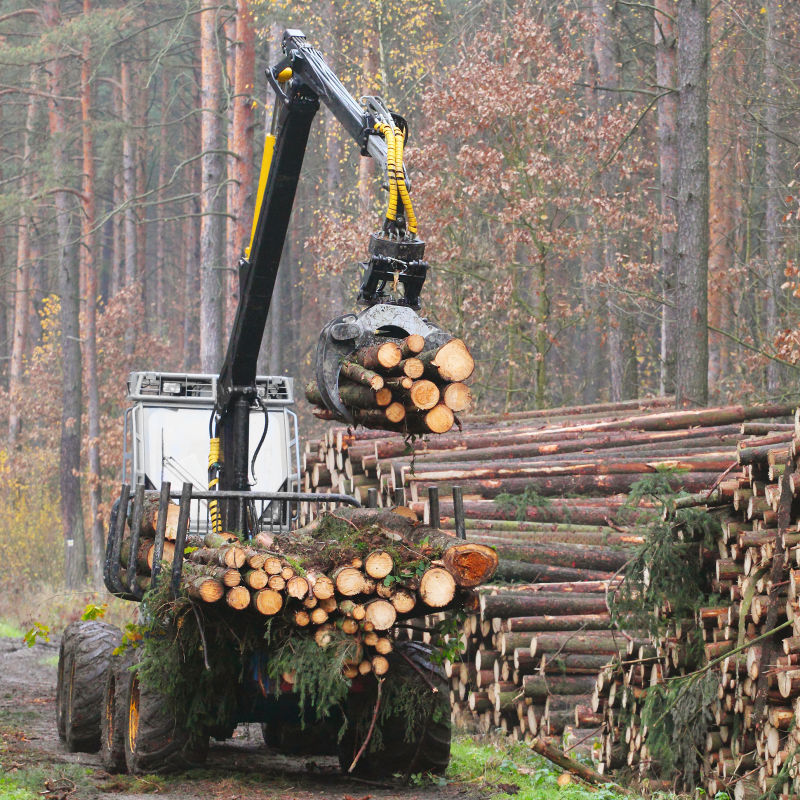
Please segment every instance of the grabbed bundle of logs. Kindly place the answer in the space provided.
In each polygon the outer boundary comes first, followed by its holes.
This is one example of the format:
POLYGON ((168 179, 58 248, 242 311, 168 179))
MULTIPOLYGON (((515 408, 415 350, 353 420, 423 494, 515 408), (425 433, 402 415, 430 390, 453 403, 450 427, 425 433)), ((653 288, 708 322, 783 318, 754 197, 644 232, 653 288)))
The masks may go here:
MULTIPOLYGON (((340 400, 356 424, 364 427, 407 433, 444 433, 452 428, 456 420, 455 415, 468 409, 471 402, 470 390, 464 382, 473 374, 474 360, 462 339, 451 338, 442 345, 439 337, 431 341, 418 334, 412 334, 402 339, 376 337, 371 343, 356 350, 340 363, 337 388, 340 400)), ((306 397, 315 408, 314 413, 319 419, 349 421, 326 404, 324 391, 317 380, 306 385, 306 397)))
MULTIPOLYGON (((478 608, 474 588, 492 578, 499 559, 490 546, 463 541, 418 523, 409 509, 382 510, 341 507, 334 512, 326 512, 304 528, 282 535, 263 533, 244 543, 232 534, 186 535, 180 587, 192 601, 225 604, 234 611, 276 618, 289 629, 306 629, 320 647, 326 647, 334 636, 353 636, 355 658, 344 665, 344 675, 350 678, 371 673, 383 675, 391 665, 386 656, 393 648, 390 631, 401 621, 437 611, 478 608)), ((146 510, 141 527, 138 554, 133 565, 125 561, 126 570, 134 569, 142 589, 151 585, 155 525, 153 514, 146 510)), ((166 540, 162 559, 171 563, 177 557, 173 542, 166 540)))

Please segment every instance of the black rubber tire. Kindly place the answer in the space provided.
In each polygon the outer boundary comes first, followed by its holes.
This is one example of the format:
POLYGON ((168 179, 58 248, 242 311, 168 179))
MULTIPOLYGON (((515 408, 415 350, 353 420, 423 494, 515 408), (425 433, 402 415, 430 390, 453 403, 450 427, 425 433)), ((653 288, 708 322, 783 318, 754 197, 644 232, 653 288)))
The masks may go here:
MULTIPOLYGON (((397 774, 428 773, 443 774, 449 765, 451 737, 451 713, 449 684, 442 670, 430 661, 430 647, 414 642, 396 642, 394 651, 389 655, 390 666, 385 681, 398 681, 406 685, 417 686, 424 680, 417 670, 418 668, 437 690, 432 715, 425 721, 421 722, 410 741, 405 741, 406 719, 394 715, 382 723, 382 748, 371 752, 369 744, 354 769, 354 774, 371 777, 397 774), (401 653, 414 663, 417 669, 410 666, 401 653)), ((341 769, 346 773, 363 742, 367 731, 356 731, 354 726, 349 724, 339 744, 339 760, 341 769)), ((347 720, 365 719, 364 710, 374 708, 376 693, 371 691, 363 693, 353 693, 347 698, 347 720)))
POLYGON ((124 724, 129 702, 126 692, 129 682, 130 669, 135 659, 135 652, 127 648, 121 655, 113 656, 107 669, 103 697, 101 715, 100 759, 103 766, 109 773, 123 773, 127 771, 124 739, 125 735, 124 724))
POLYGON ((121 643, 121 632, 115 626, 99 621, 75 621, 65 630, 59 660, 59 680, 57 690, 57 723, 69 752, 96 752, 100 745, 100 721, 105 674, 113 651, 121 643))
POLYGON ((189 731, 179 725, 165 697, 150 687, 141 684, 135 671, 131 671, 127 678, 125 692, 127 700, 127 709, 124 719, 124 742, 126 766, 131 774, 171 773, 199 767, 205 763, 208 751, 209 737, 205 731, 189 731))

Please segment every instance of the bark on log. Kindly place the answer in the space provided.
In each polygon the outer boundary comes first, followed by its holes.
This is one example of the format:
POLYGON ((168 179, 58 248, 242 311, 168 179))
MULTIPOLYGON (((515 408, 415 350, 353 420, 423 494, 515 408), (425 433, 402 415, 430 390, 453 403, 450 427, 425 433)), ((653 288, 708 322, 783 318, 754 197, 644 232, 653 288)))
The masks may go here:
POLYGON ((531 638, 531 655, 549 652, 607 654, 626 653, 629 642, 619 631, 591 631, 585 632, 565 631, 563 632, 554 632, 534 633, 531 638))
MULTIPOLYGON (((456 482, 428 478, 423 481, 415 475, 409 481, 413 496, 419 495, 421 484, 437 482, 440 493, 452 491, 453 484, 461 487, 465 495, 477 495, 483 498, 493 498, 505 493, 517 494, 530 490, 544 496, 562 496, 567 494, 604 496, 630 492, 631 485, 642 477, 637 474, 609 474, 604 475, 572 475, 553 477, 536 477, 460 480, 456 482)), ((698 472, 685 474, 667 475, 666 480, 673 491, 684 490, 690 492, 700 491, 712 485, 718 476, 719 472, 698 472)))
POLYGON ((403 375, 415 380, 421 378, 425 369, 424 365, 420 359, 416 357, 411 357, 401 360, 389 373, 395 375, 403 375))
POLYGON ((425 341, 423 337, 417 334, 411 334, 402 342, 401 349, 403 358, 414 356, 423 351, 425 343, 425 341))
POLYGON ((508 545, 497 543, 495 548, 499 556, 505 559, 515 558, 530 564, 544 564, 586 570, 594 570, 608 573, 612 573, 624 565, 637 551, 632 548, 616 548, 593 546, 574 546, 559 543, 545 544, 534 544, 526 546, 508 545))
MULTIPOLYGON (((376 391, 369 386, 347 381, 341 381, 338 386, 339 394, 343 404, 349 408, 373 409, 380 404, 377 399, 377 391, 383 392, 383 386, 376 391)), ((307 400, 314 405, 321 407, 325 406, 322 396, 318 387, 315 382, 309 382, 305 388, 305 395, 307 400)), ((388 397, 391 398, 391 392, 388 397)))
POLYGON ((193 599, 209 603, 215 602, 222 598, 225 592, 225 588, 220 580, 207 576, 188 576, 182 581, 189 597, 193 599))
POLYGON ((340 367, 340 374, 359 384, 363 385, 377 391, 384 387, 384 379, 381 375, 358 364, 350 361, 343 361, 340 367))
POLYGON ((545 564, 530 564, 522 561, 500 558, 494 578, 498 581, 536 581, 544 584, 548 583, 598 581, 606 581, 611 577, 612 573, 605 571, 576 569, 545 564))
POLYGON ((600 613, 596 614, 560 615, 543 615, 492 619, 497 623, 496 630, 500 632, 535 631, 599 630, 606 630, 611 628, 611 618, 609 613, 600 613))
POLYGON ((538 592, 530 594, 504 594, 492 595, 482 594, 480 600, 481 618, 487 620, 497 617, 506 618, 525 616, 590 614, 605 613, 607 609, 605 595, 601 593, 584 593, 578 594, 538 592))
POLYGON ((392 341, 386 341, 381 343, 359 349, 350 359, 356 362, 369 370, 378 371, 388 370, 396 366, 401 360, 402 356, 400 346, 396 343, 392 341))

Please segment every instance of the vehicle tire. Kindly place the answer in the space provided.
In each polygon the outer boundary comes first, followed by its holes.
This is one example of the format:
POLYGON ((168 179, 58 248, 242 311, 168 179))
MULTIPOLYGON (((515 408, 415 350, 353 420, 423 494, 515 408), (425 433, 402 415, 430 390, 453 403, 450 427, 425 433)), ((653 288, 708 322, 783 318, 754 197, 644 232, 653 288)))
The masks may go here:
POLYGON ((63 727, 63 737, 69 752, 96 752, 100 745, 100 728, 102 701, 105 674, 113 651, 121 643, 121 632, 115 627, 103 622, 93 620, 73 622, 65 631, 59 658, 59 678, 57 690, 57 722, 60 734, 63 727))
POLYGON ((127 707, 124 718, 124 740, 126 767, 131 774, 166 773, 175 772, 202 766, 207 758, 209 738, 205 731, 191 732, 178 723, 167 699, 158 691, 141 683, 136 671, 130 671, 125 684, 127 707))
MULTIPOLYGON (((394 651, 389 655, 390 667, 385 680, 399 682, 401 686, 418 687, 423 680, 421 671, 437 690, 431 712, 426 719, 419 721, 409 741, 405 741, 406 719, 396 713, 381 722, 381 747, 373 751, 368 744, 353 772, 365 776, 385 776, 389 774, 444 773, 449 763, 451 736, 451 712, 448 682, 442 670, 430 661, 430 647, 416 642, 396 642, 394 651), (404 659, 403 654, 414 663, 414 668, 404 659)), ((376 698, 376 689, 361 693, 353 693, 348 697, 347 716, 349 723, 339 744, 339 760, 341 769, 346 772, 352 763, 366 736, 376 698), (352 724, 353 719, 363 721, 361 726, 352 724)))
POLYGON ((64 741, 66 737, 66 690, 64 678, 66 670, 66 661, 67 641, 74 632, 74 624, 71 624, 64 632, 61 638, 58 661, 56 697, 56 721, 59 738, 64 741))
POLYGON ((128 677, 135 658, 135 651, 127 649, 121 654, 113 657, 107 669, 102 703, 100 749, 100 756, 103 767, 110 773, 123 773, 127 770, 125 757, 124 730, 125 717, 128 707, 128 698, 125 692, 129 684, 128 677))

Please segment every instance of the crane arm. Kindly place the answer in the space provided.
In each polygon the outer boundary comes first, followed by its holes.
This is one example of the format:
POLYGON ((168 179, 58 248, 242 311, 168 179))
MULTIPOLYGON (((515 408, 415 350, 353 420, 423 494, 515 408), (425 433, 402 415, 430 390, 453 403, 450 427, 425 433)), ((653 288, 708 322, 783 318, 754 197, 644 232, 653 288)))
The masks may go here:
MULTIPOLYGON (((276 94, 272 125, 265 149, 250 244, 239 264, 239 301, 223 365, 220 372, 215 403, 216 431, 221 450, 220 489, 244 490, 248 488, 249 413, 256 398, 257 363, 312 121, 322 100, 359 146, 363 156, 371 156, 383 171, 391 192, 382 233, 372 235, 360 298, 368 304, 383 302, 386 282, 396 288, 400 283, 405 294, 397 303, 418 308, 418 295, 428 266, 421 261, 425 245, 415 237, 416 226, 405 181, 401 155, 408 129, 402 118, 389 112, 379 98, 365 98, 363 107, 348 92, 317 50, 309 46, 300 30, 286 30, 283 39, 284 59, 267 71, 267 77, 276 94), (398 278, 398 264, 407 262, 408 271, 398 278)), ((232 530, 245 530, 245 519, 225 519, 225 526, 232 530)))

